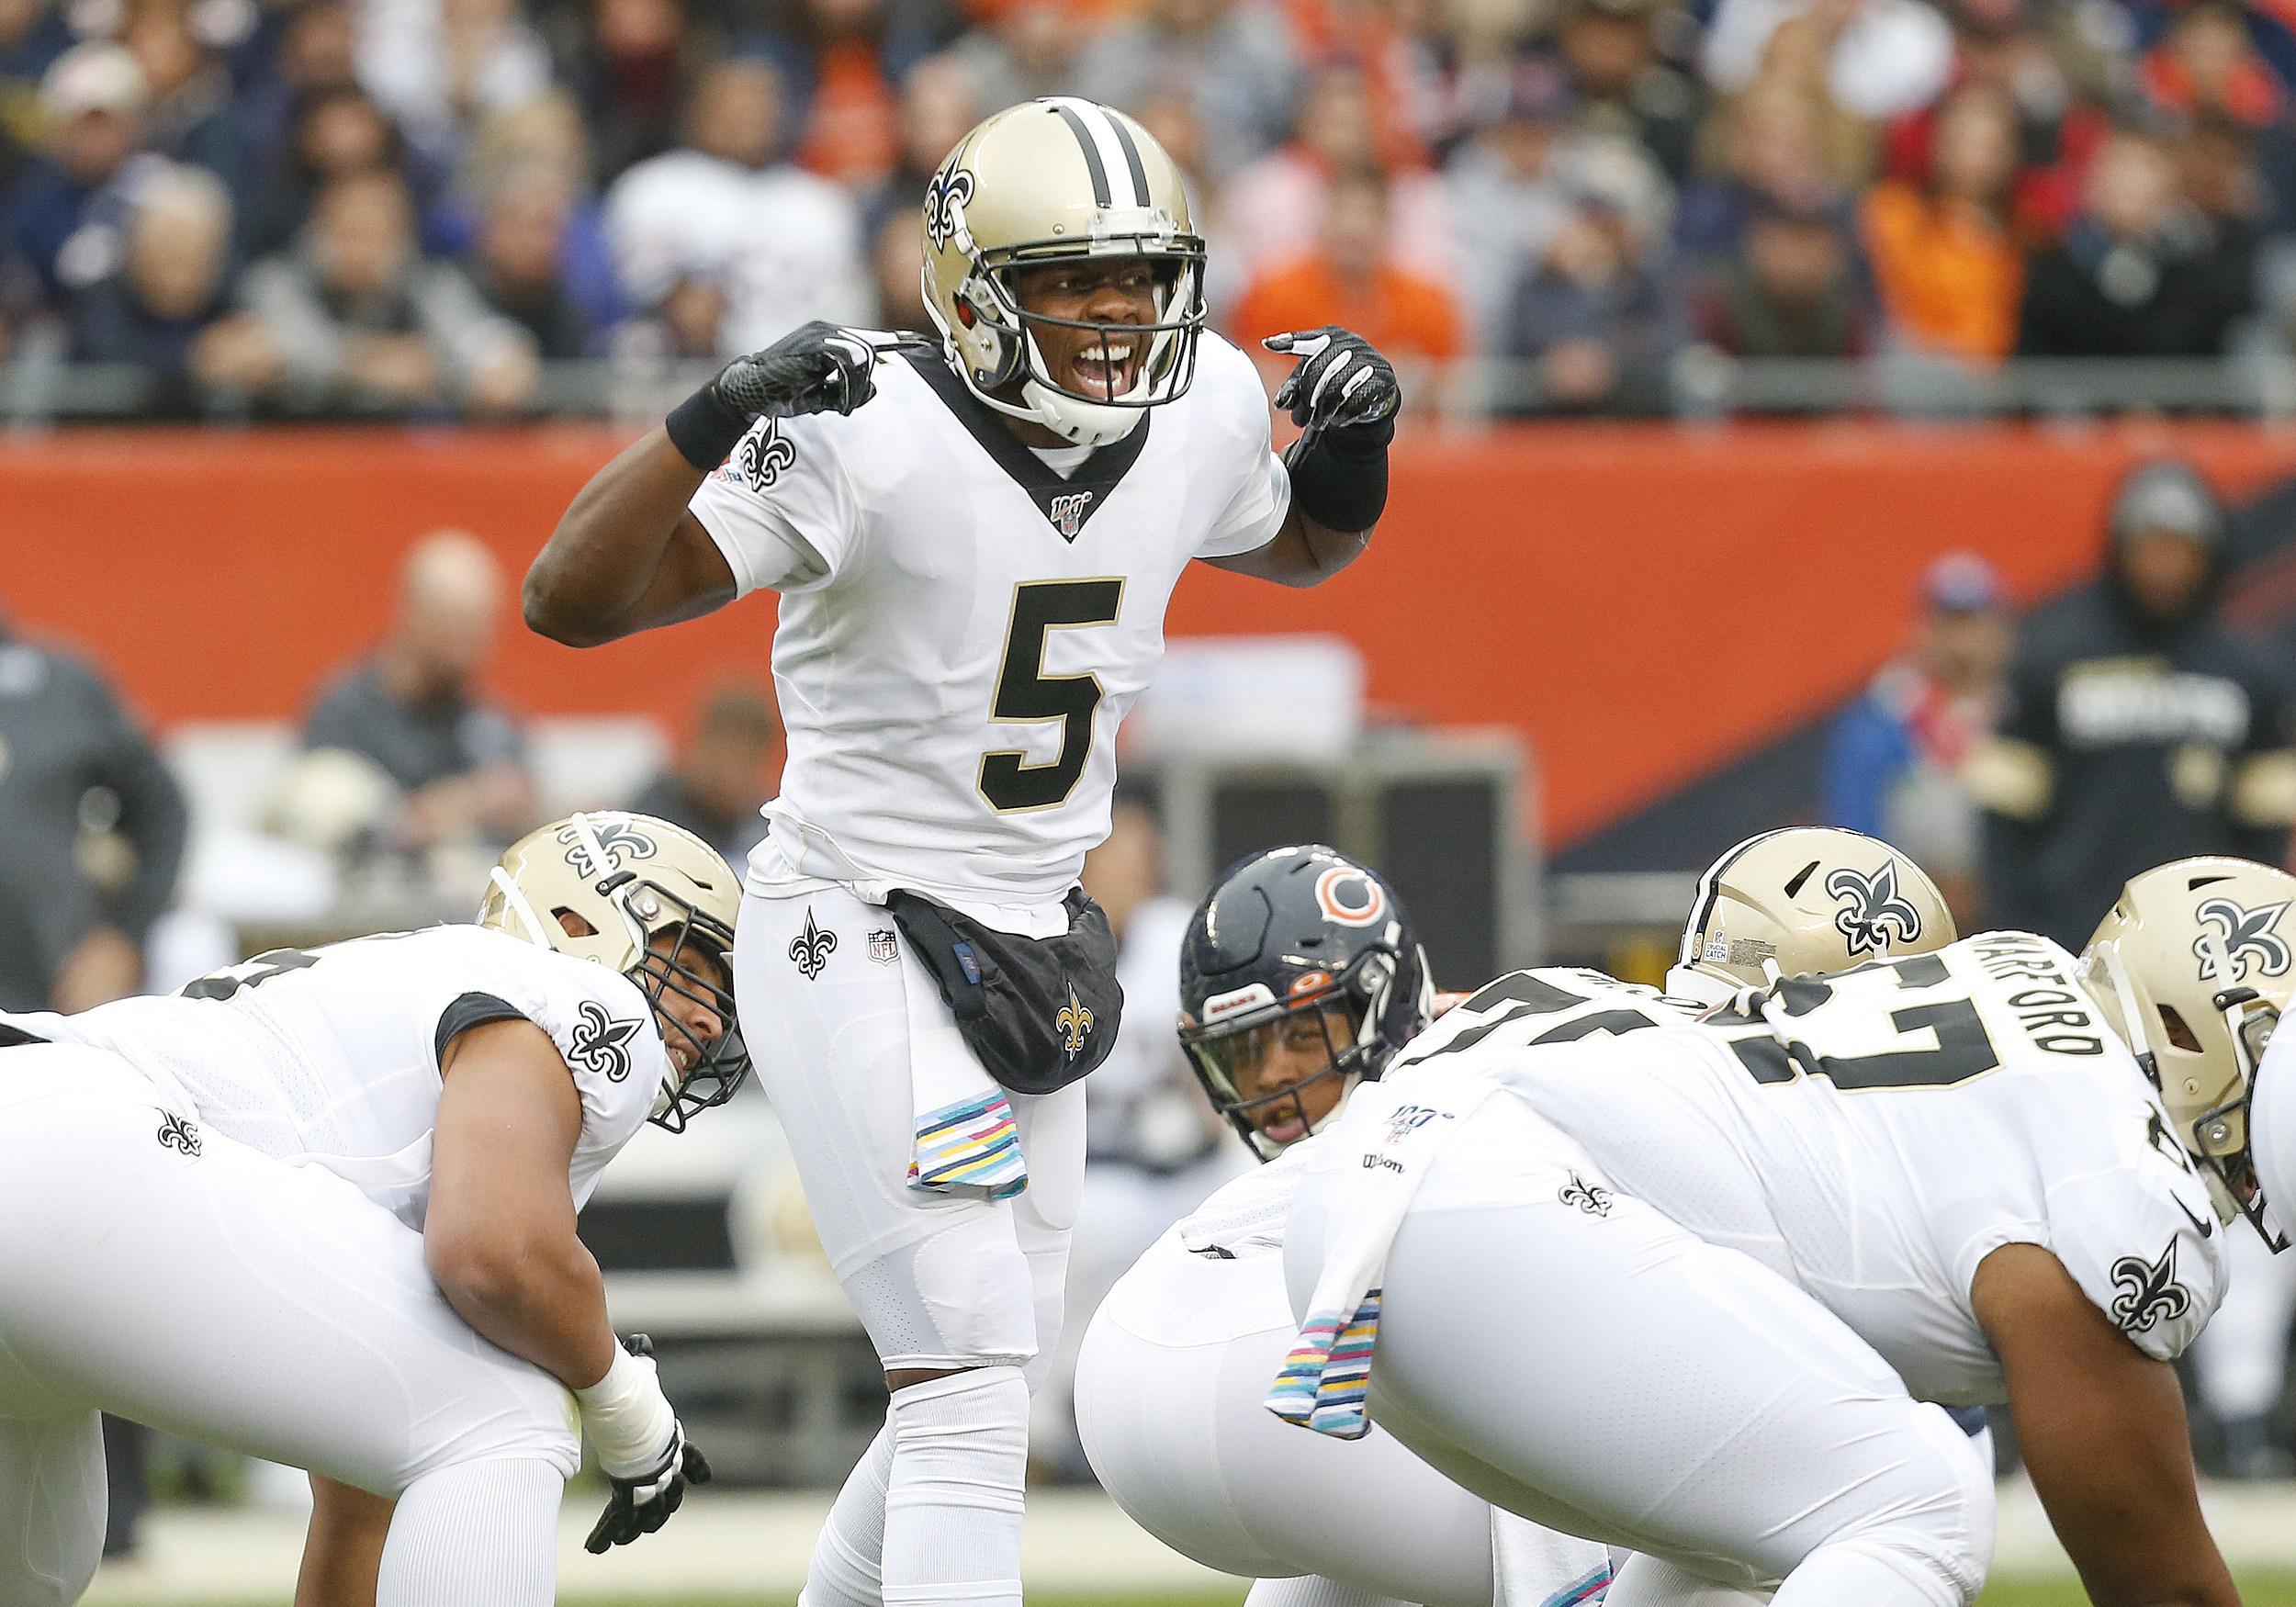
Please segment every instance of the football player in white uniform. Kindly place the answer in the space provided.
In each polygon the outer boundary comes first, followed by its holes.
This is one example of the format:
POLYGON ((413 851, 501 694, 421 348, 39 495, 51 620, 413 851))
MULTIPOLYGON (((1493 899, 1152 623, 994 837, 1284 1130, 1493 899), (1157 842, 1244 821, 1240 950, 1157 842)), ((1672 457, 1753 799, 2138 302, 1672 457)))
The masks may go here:
POLYGON ((1519 1516, 1635 1550, 1608 1599, 1615 1605, 1736 1601, 1771 1590, 1778 1606, 1965 1607, 1981 1587, 1991 1552, 1991 1487, 1939 1404, 2008 1403, 2033 1483, 2095 1600, 2230 1607, 2238 1598, 2200 1512, 2174 1360, 2207 1320, 2223 1289, 2222 1231, 2254 1198, 2234 1096, 2245 1093, 2256 1038, 2292 985, 2267 969, 2296 932, 2296 877, 2238 860, 2193 859, 2135 878, 2078 961, 2042 937, 2005 932, 1750 992, 1698 1025, 1537 1046, 1545 1017, 1502 981, 1430 1030, 1297 1159, 1304 1172, 1286 1225, 1289 1288, 1304 1324, 1266 1404, 1285 1420, 1341 1436, 1362 1433, 1367 1398, 1381 1425, 1443 1473, 1519 1516))
POLYGON ((1301 360, 1276 399, 1307 433, 1279 459, 1253 363, 1204 327, 1203 251, 1176 167, 1140 124, 1094 103, 1058 97, 1006 109, 972 129, 936 173, 924 207, 924 294, 942 337, 932 344, 814 324, 735 364, 584 488, 527 577, 529 624, 578 646, 683 620, 760 589, 782 594, 772 659, 790 745, 782 792, 748 866, 737 984, 824 1246, 887 1369, 888 1423, 847 1484, 816 1550, 807 1607, 1016 1603, 1029 1390, 1052 1356, 1084 1152, 1080 1074, 1103 1053, 1117 1003, 1106 920, 1075 889, 1084 853, 1108 833, 1115 728, 1160 662, 1166 600, 1192 558, 1294 586, 1319 583, 1362 552, 1381 511, 1398 391, 1391 367, 1360 339, 1334 328, 1273 339, 1301 360))
MULTIPOLYGON (((1255 1579, 1250 1607, 1542 1607, 1596 1600, 1611 1578, 1607 1548, 1493 1510, 1380 1433, 1352 1441, 1294 1433, 1263 1409, 1268 1385, 1299 1332, 1283 1285, 1284 1218, 1301 1174, 1296 1152, 1222 1190, 1145 1254, 1101 1308, 1087 1336, 1079 1376, 1079 1423, 1102 1485, 1143 1526, 1199 1563, 1255 1579)), ((1352 1088, 1378 1073, 1431 1019, 1424 966, 1400 901, 1375 873, 1327 848, 1278 848, 1233 869, 1199 908, 1183 955, 1184 1037, 1210 1096, 1263 1160, 1277 1156, 1333 1118, 1352 1088)), ((1941 895, 1919 869, 1886 844, 1843 829, 1792 827, 1738 844, 1705 873, 1666 995, 1589 971, 1549 967, 1507 977, 1468 1002, 1469 1030, 1499 1016, 1545 1043, 1683 1024, 1750 984, 1941 947, 1955 936, 1941 895)))
POLYGON ((605 1164, 649 1118, 670 1128, 730 1096, 746 1072, 726 972, 738 894, 725 861, 681 828, 642 816, 593 813, 543 827, 504 855, 475 926, 449 926, 264 955, 163 996, 0 1021, 0 1605, 35 1607, 75 1601, 94 1571, 104 1530, 106 1488, 98 1410, 311 1470, 319 1496, 298 1600, 310 1607, 377 1600, 385 1607, 543 1607, 554 1599, 556 1516, 587 1432, 613 1486, 592 1551, 658 1528, 707 1467, 689 1445, 647 1357, 615 1343, 598 1268, 575 1234, 576 1216, 605 1164))

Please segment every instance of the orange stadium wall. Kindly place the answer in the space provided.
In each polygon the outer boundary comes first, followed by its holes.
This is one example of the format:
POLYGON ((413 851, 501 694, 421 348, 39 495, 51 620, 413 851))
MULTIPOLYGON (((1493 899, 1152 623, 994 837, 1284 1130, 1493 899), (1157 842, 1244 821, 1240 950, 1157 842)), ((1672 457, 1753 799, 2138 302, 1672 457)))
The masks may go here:
MULTIPOLYGON (((1295 593, 1201 568, 1181 585, 1169 619, 1173 635, 1318 630, 1346 635, 1364 651, 1376 708, 1427 723, 1513 725, 1536 746, 1548 840, 1567 843, 1808 717, 1857 686, 1903 639, 1916 577, 1936 553, 1965 545, 1993 557, 2021 601, 2043 596, 2091 568, 2111 483, 2132 460, 2154 451, 2187 451, 2235 499, 2296 471, 2296 433, 2231 424, 2067 429, 1827 423, 1686 430, 1660 425, 1529 428, 1409 440, 1397 449, 1390 514, 1371 555, 1330 586, 1295 593)), ((387 623, 398 559, 414 538, 445 525, 471 530, 522 570, 573 492, 623 438, 599 429, 501 432, 74 432, 0 441, 0 606, 20 627, 92 652, 155 722, 295 716, 321 680, 363 652, 387 623)), ((677 630, 579 653, 506 626, 490 677, 497 694, 526 714, 648 712, 680 726, 697 691, 732 669, 766 673, 771 601, 759 598, 677 630)))

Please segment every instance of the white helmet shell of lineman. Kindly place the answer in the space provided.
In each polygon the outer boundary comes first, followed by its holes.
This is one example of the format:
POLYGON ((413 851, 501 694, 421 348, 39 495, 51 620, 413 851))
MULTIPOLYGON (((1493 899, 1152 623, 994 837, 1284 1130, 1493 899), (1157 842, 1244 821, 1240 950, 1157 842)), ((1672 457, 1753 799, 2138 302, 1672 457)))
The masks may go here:
POLYGON ((1790 827, 1750 837, 1718 858, 1701 877, 1675 966, 1666 979, 1669 995, 1711 1000, 1741 987, 1765 985, 1778 976, 1834 972, 1877 959, 1934 951, 1956 939, 1956 926, 1936 885, 1911 860, 1885 841, 1840 827, 1790 827))
POLYGON ((2265 865, 2229 857, 2198 857, 2172 862, 2132 878, 2082 952, 2078 979, 2158 1088, 2173 1129, 2193 1157, 2223 1221, 2245 1213, 2264 1231, 2249 1174, 2249 1093, 2273 1030, 2296 983, 2296 877, 2265 865))

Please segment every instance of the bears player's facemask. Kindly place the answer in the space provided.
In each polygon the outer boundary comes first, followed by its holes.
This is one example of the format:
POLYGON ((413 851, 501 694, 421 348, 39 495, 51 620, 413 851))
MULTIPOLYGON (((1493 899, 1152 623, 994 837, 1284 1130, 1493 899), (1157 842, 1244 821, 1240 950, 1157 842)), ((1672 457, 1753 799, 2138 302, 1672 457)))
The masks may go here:
POLYGON ((1181 1040, 1213 1107, 1264 1160, 1318 1130, 1338 1111, 1356 1080, 1369 1067, 1372 1046, 1363 1041, 1361 1011, 1342 982, 1270 1014, 1265 1010, 1209 1028, 1182 1027, 1181 1040))

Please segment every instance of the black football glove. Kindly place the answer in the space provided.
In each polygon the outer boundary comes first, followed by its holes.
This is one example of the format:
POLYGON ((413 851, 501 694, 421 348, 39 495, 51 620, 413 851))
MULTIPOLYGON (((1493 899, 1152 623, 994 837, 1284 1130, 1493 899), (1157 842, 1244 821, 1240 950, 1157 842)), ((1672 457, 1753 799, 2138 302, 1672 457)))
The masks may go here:
POLYGON ((1393 417, 1401 406, 1401 392, 1395 371, 1388 360, 1361 337, 1334 325, 1314 330, 1277 334, 1263 342, 1267 350, 1300 358, 1273 399, 1276 410, 1289 410, 1293 423, 1303 428, 1330 429, 1381 424, 1393 417))
POLYGON ((815 320, 790 332, 767 349, 730 361, 713 382, 715 394, 726 406, 753 417, 786 418, 826 411, 850 414, 874 396, 873 368, 882 356, 894 351, 929 348, 935 343, 920 334, 851 330, 815 320))
MULTIPOLYGON (((681 1505, 688 1486, 709 1483, 713 1473, 701 1452, 688 1442, 682 1424, 678 1423, 661 1460, 654 1468, 628 1478, 609 1476, 612 1491, 609 1502, 585 1542, 585 1551, 596 1556, 659 1530, 681 1505)), ((654 1347, 647 1335, 633 1334, 623 1341, 625 1347, 634 1355, 652 1355, 654 1347)))

